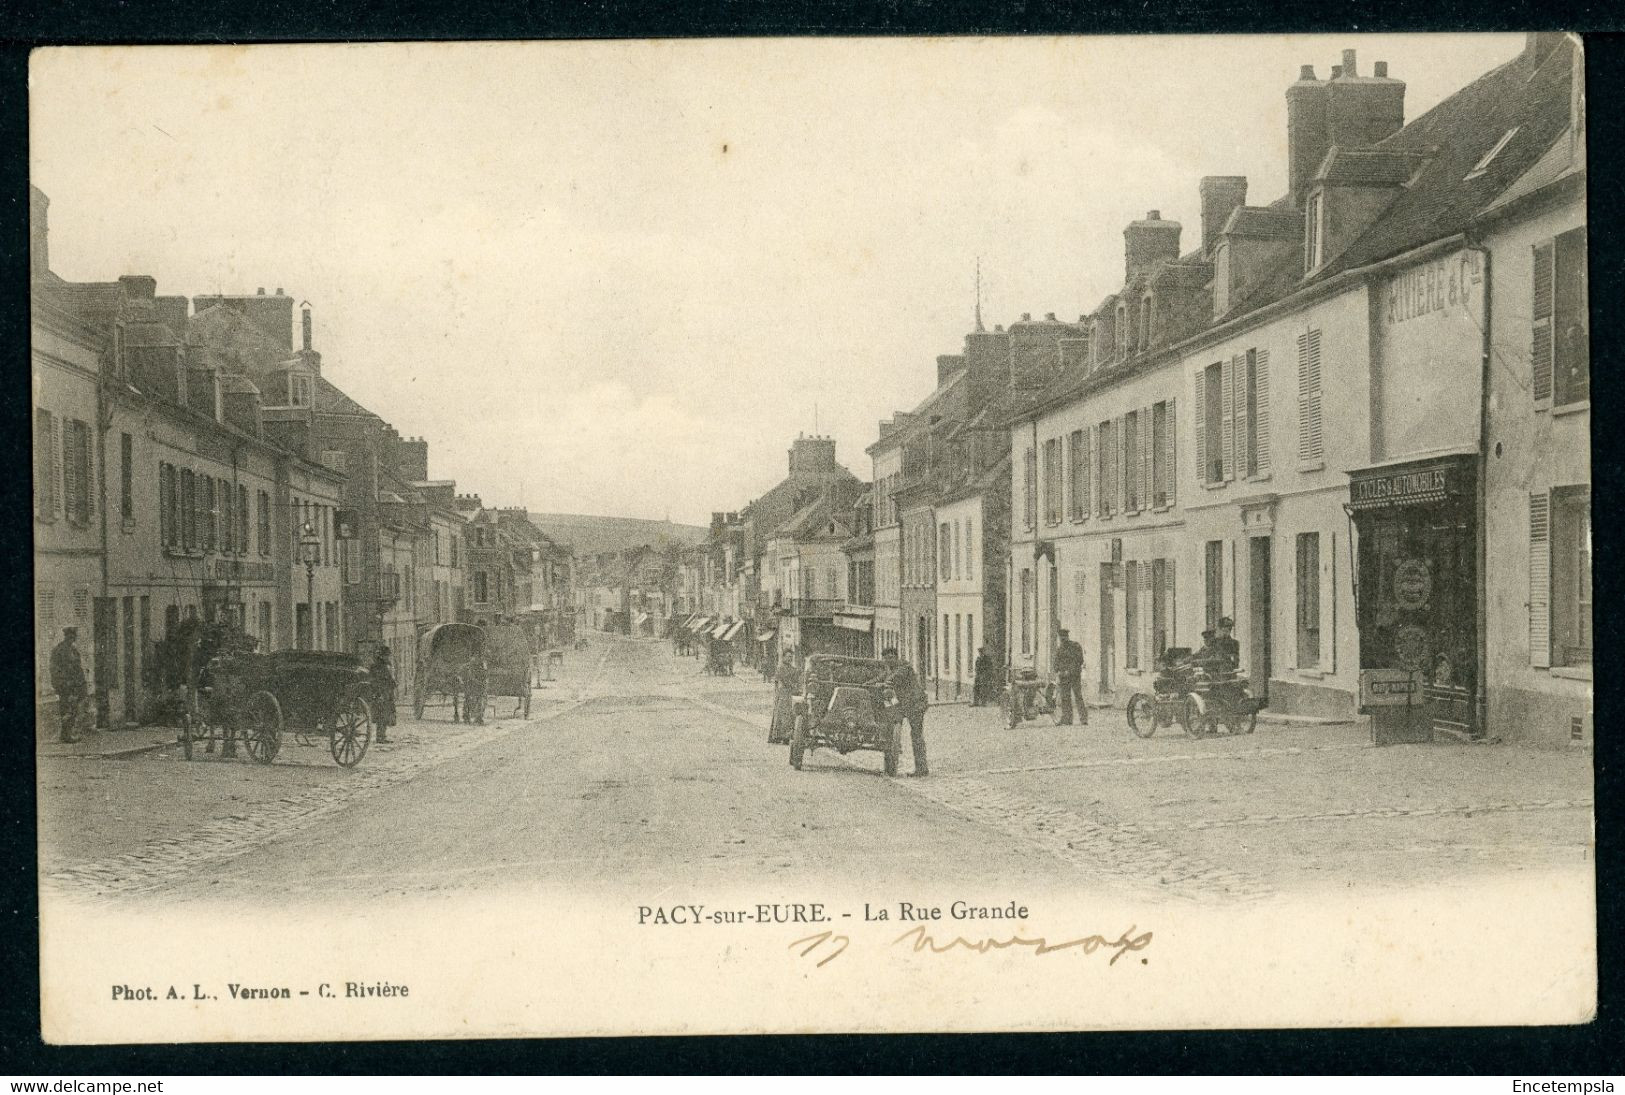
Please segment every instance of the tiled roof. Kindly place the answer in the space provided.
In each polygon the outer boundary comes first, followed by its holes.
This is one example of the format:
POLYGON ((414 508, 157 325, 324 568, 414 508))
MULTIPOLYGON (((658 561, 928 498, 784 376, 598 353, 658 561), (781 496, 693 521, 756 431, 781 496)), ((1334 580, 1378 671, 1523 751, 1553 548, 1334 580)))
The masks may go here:
POLYGON ((315 388, 315 408, 320 413, 362 416, 378 418, 377 415, 355 401, 325 378, 317 376, 315 388))

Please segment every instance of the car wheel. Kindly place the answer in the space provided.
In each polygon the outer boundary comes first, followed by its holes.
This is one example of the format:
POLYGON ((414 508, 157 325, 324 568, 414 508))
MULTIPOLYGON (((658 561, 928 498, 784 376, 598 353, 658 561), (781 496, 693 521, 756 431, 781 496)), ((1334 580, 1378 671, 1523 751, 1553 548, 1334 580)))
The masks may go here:
POLYGON ((1132 697, 1127 706, 1127 719, 1132 730, 1138 737, 1148 739, 1154 735, 1157 723, 1156 707, 1151 698, 1144 694, 1137 694, 1132 697))
POLYGON ((792 767, 798 770, 802 768, 803 759, 807 744, 806 715, 797 713, 795 720, 791 738, 789 759, 792 767))

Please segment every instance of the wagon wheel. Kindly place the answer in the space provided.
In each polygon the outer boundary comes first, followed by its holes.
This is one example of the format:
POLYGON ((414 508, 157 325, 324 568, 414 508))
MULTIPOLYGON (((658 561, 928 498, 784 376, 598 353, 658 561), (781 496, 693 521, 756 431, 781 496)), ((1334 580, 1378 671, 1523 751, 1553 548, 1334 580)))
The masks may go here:
POLYGON ((335 761, 341 766, 352 767, 362 759, 372 739, 372 718, 369 706, 361 696, 353 694, 340 701, 339 709, 332 716, 330 732, 330 750, 335 761))
POLYGON ((790 746, 790 765, 799 771, 802 767, 803 758, 807 745, 808 733, 806 723, 806 714, 798 713, 795 717, 790 746))
POLYGON ((1135 735, 1141 738, 1151 738, 1155 732, 1157 724, 1156 706, 1150 697, 1142 693, 1136 693, 1127 704, 1127 717, 1129 724, 1135 735))
MULTIPOLYGON (((241 724, 247 750, 253 759, 263 765, 272 763, 280 747, 283 728, 283 717, 280 705, 274 695, 265 691, 258 691, 249 696, 243 707, 241 724)), ((228 726, 227 733, 232 733, 228 726)))
POLYGON ((189 712, 182 715, 178 736, 183 750, 184 758, 189 761, 193 759, 193 735, 192 716, 189 712))

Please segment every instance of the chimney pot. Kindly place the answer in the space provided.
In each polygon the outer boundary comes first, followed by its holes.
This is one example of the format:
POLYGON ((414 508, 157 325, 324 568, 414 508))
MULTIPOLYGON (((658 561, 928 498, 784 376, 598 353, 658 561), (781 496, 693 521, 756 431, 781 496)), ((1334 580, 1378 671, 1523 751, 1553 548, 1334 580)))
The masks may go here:
POLYGON ((1356 57, 1356 49, 1344 49, 1342 52, 1342 58, 1343 62, 1342 67, 1344 75, 1351 78, 1357 76, 1356 57))
POLYGON ((276 287, 274 295, 279 296, 285 295, 282 287, 276 287))
POLYGON ((995 333, 1003 333, 1004 331, 1002 324, 995 324, 995 333))
POLYGON ((1337 79, 1341 77, 1343 73, 1342 67, 1339 65, 1333 65, 1331 72, 1331 79, 1337 79))
POLYGON ((1056 313, 1050 312, 1046 314, 1046 320, 1051 321, 1056 321, 1056 313))
POLYGON ((1160 210, 1154 210, 1156 209, 1148 211, 1146 219, 1150 221, 1158 221, 1161 219, 1160 210))
POLYGON ((1300 72, 1299 79, 1303 81, 1312 81, 1316 80, 1315 70, 1313 65, 1304 64, 1300 68, 1300 72))
POLYGON ((263 296, 265 295, 265 287, 258 287, 256 295, 263 296))
POLYGON ((1031 313, 1024 312, 1021 317, 1022 321, 1027 322, 1031 321, 1031 313))
POLYGON ((1388 74, 1388 65, 1386 61, 1377 61, 1374 66, 1374 75, 1379 78, 1387 78, 1388 74))

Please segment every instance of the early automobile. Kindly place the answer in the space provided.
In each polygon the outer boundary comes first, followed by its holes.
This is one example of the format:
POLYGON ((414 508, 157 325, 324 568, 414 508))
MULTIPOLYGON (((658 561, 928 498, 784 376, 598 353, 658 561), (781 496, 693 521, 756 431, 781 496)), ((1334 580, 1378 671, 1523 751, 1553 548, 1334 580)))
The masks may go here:
POLYGON ((1136 693, 1127 704, 1128 725, 1141 738, 1150 738, 1158 727, 1167 727, 1177 722, 1186 733, 1195 737, 1208 737, 1224 732, 1235 734, 1253 733, 1258 712, 1265 707, 1267 700, 1252 696, 1248 683, 1233 670, 1216 671, 1199 663, 1188 648, 1176 647, 1165 650, 1160 659, 1152 694, 1136 693))
POLYGON ((217 741, 231 746, 240 738, 252 760, 270 765, 280 750, 284 732, 291 728, 297 745, 312 745, 324 738, 336 763, 351 768, 365 755, 372 738, 371 677, 357 656, 340 652, 286 650, 268 654, 234 652, 212 658, 199 678, 196 706, 182 717, 180 737, 186 759, 193 759, 195 743, 204 743, 211 753, 217 741))
POLYGON ((484 630, 470 623, 443 623, 431 628, 423 634, 418 644, 419 656, 415 677, 413 704, 415 718, 422 719, 429 705, 451 707, 452 722, 459 721, 462 715, 461 705, 470 693, 470 687, 483 681, 485 670, 483 662, 485 643, 484 630))
POLYGON ((800 693, 793 698, 794 719, 790 745, 790 764, 800 770, 807 750, 820 747, 831 748, 843 755, 858 750, 882 751, 884 771, 888 776, 896 776, 901 747, 901 721, 896 716, 897 698, 889 684, 891 668, 880 660, 823 654, 809 655, 803 670, 800 693))

